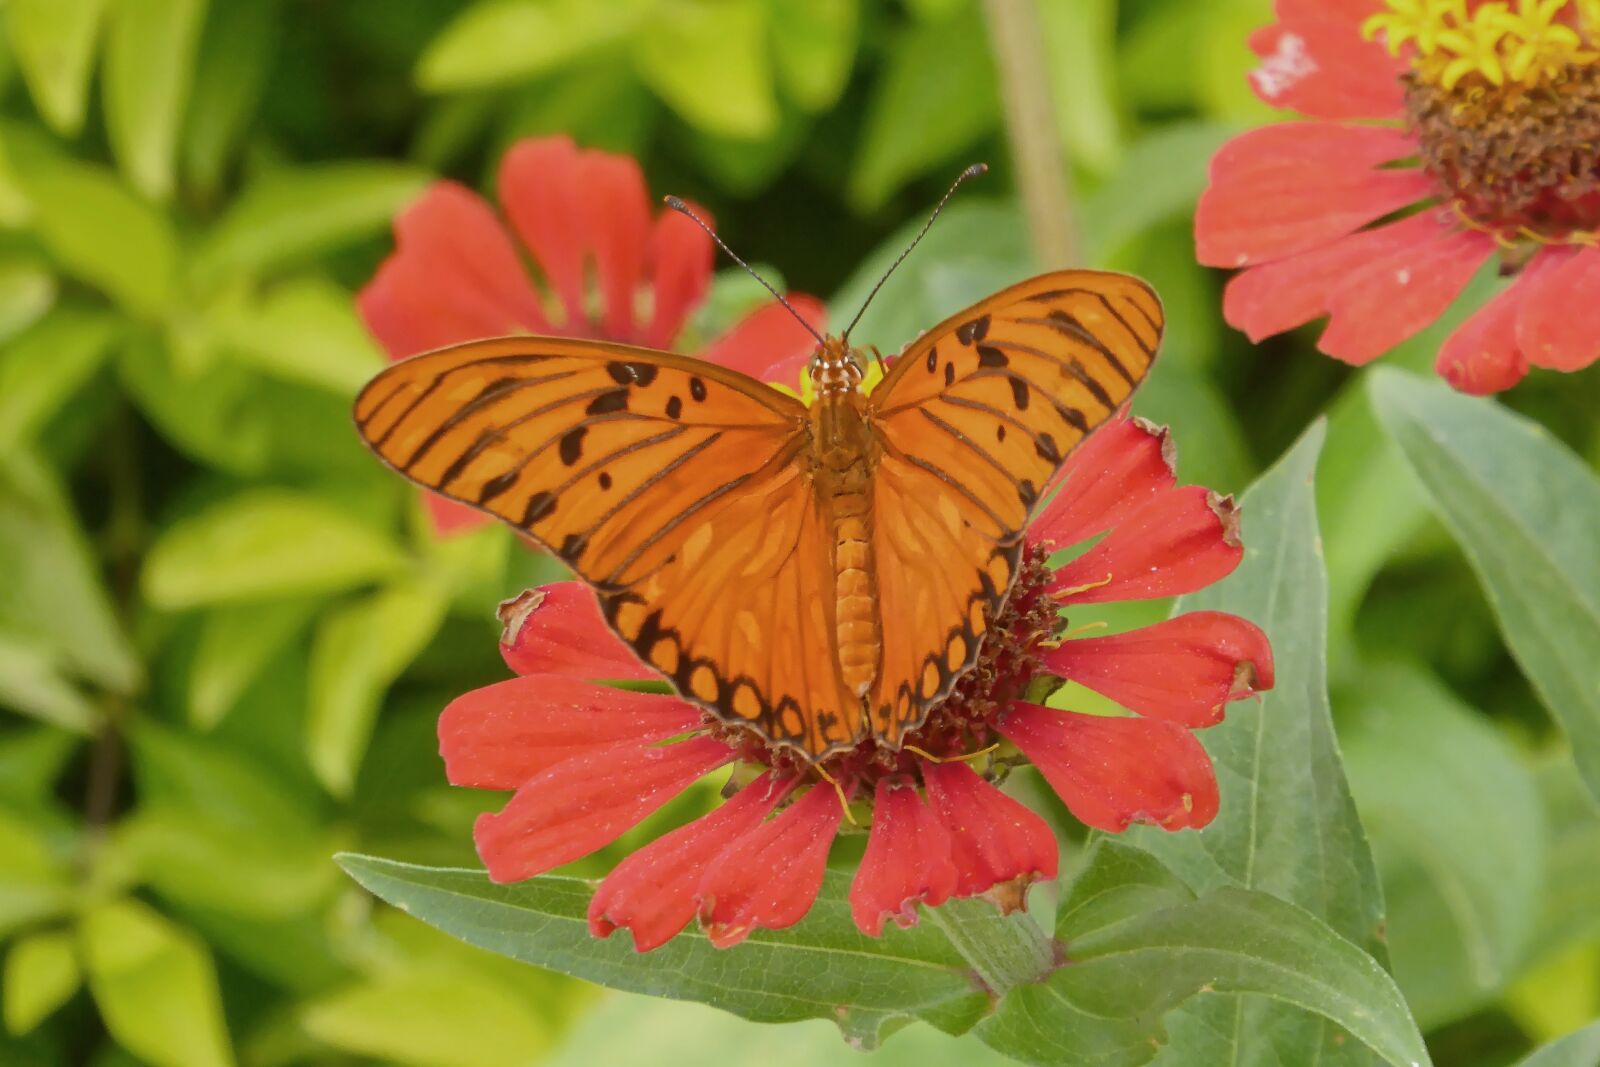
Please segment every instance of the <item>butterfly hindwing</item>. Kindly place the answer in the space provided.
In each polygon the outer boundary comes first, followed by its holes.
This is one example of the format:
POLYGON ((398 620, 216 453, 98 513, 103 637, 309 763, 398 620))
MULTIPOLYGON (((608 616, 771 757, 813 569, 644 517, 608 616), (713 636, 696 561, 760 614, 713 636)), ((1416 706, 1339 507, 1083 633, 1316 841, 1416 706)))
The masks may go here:
POLYGON ((916 725, 975 660, 988 616, 999 609, 1016 577, 1028 517, 1071 450, 1124 404, 1149 370, 1162 334, 1163 318, 1158 298, 1146 284, 1129 276, 1089 271, 1068 271, 1044 275, 1001 292, 930 330, 906 348, 870 399, 869 414, 883 452, 875 472, 874 506, 878 593, 885 623, 883 664, 869 702, 872 729, 892 742, 916 725))

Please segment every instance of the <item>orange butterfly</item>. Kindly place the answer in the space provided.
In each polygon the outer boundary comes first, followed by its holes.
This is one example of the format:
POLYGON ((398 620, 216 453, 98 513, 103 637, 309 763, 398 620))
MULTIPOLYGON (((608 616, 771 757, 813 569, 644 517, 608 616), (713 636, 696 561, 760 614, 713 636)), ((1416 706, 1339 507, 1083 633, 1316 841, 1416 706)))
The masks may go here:
POLYGON ((412 357, 383 371, 359 394, 354 413, 364 439, 388 465, 421 485, 502 518, 559 557, 594 590, 609 626, 687 699, 815 762, 870 737, 896 747, 974 662, 985 630, 1011 590, 1030 513, 1069 452, 1123 404, 1149 371, 1163 329, 1160 302, 1148 285, 1127 275, 1063 270, 1007 288, 928 331, 906 348, 871 394, 862 391, 864 356, 844 336, 821 338, 808 369, 817 396, 811 406, 745 375, 688 357, 613 343, 523 336, 474 342, 412 357))

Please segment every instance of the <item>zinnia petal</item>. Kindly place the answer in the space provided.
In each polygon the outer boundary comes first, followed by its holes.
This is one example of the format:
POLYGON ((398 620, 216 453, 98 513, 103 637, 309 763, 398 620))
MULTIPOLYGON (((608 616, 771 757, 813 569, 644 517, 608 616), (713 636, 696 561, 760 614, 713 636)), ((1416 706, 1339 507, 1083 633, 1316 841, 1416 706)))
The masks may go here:
POLYGON ((1084 554, 1060 567, 1049 588, 1064 603, 1092 603, 1182 595, 1210 584, 1229 574, 1242 558, 1243 548, 1239 538, 1237 510, 1232 500, 1197 485, 1166 490, 1152 498, 1126 518, 1084 554))
POLYGON ((1226 703, 1273 688, 1273 661, 1267 637, 1256 625, 1231 614, 1197 610, 1154 625, 1115 635, 1068 640, 1043 654, 1044 665, 1052 672, 1096 691, 1136 713, 1193 728, 1210 726, 1222 720, 1226 703))
POLYGON ((788 792, 788 785, 777 783, 770 771, 749 784, 716 810, 652 842, 624 859, 602 882, 591 901, 587 914, 591 935, 604 938, 620 927, 631 929, 636 952, 646 952, 660 946, 681 931, 695 915, 698 902, 696 894, 704 870, 733 843, 755 829, 788 792))
POLYGON ((442 712, 438 725, 440 748, 449 781, 456 785, 494 789, 516 789, 554 765, 622 743, 647 744, 687 732, 701 724, 700 711, 676 697, 619 690, 559 675, 530 675, 481 687, 456 698, 442 712))
POLYGON ((844 811, 838 796, 826 786, 813 786, 805 795, 778 816, 742 836, 718 856, 706 871, 699 888, 701 921, 711 942, 719 948, 732 947, 758 928, 781 929, 797 923, 811 907, 822 884, 828 854, 844 811))
POLYGON ((584 299, 587 215, 584 208, 583 171, 578 149, 567 136, 555 136, 520 141, 510 148, 501 161, 497 181, 499 197, 511 223, 566 309, 566 320, 558 332, 582 334, 587 321, 584 299))
MULTIPOLYGON (((653 313, 640 343, 653 348, 669 348, 682 329, 691 311, 703 301, 710 285, 715 251, 710 237, 691 219, 676 211, 668 210, 657 216, 650 239, 650 280, 653 296, 653 313)), ((710 214, 692 203, 690 209, 710 226, 710 214)))
POLYGON ((1589 366, 1600 356, 1600 249, 1590 247, 1564 257, 1534 281, 1518 316, 1517 329, 1518 347, 1531 365, 1563 371, 1574 371, 1589 366))
POLYGON ((429 523, 438 535, 447 536, 484 526, 494 520, 483 512, 430 491, 419 490, 428 517, 429 523))
POLYGON ((857 927, 871 936, 881 936, 885 919, 892 918, 900 927, 909 927, 917 922, 916 904, 938 906, 955 892, 959 876, 951 856, 949 834, 935 811, 920 796, 909 778, 882 778, 876 785, 873 818, 868 844, 850 889, 851 914, 857 927))
POLYGON ((1336 288, 1329 302, 1330 323, 1318 343, 1320 351, 1356 366, 1370 361, 1434 322, 1450 305, 1482 265, 1495 253, 1494 240, 1477 231, 1463 231, 1393 253, 1359 268, 1336 288))
MULTIPOLYGON (((774 382, 794 388, 817 345, 814 337, 779 302, 773 301, 761 306, 740 320, 702 352, 700 357, 766 382, 774 382)), ((819 334, 826 331, 826 307, 814 296, 796 293, 786 296, 792 306, 819 334)))
POLYGON ((923 762, 921 768, 929 800, 949 834, 951 856, 957 870, 956 897, 971 897, 1006 887, 997 902, 1007 911, 1021 907, 1027 885, 1039 878, 1054 879, 1058 868, 1058 846, 1052 831, 1040 816, 985 781, 963 763, 954 762, 938 764, 923 762))
POLYGON ((614 745, 568 759, 546 769, 522 786, 499 814, 481 814, 474 826, 475 843, 493 881, 504 883, 530 878, 582 857, 606 845, 696 781, 734 758, 734 752, 715 738, 698 738, 678 743, 656 746, 614 745))
POLYGON ((637 162, 628 156, 587 149, 580 154, 581 184, 587 247, 592 253, 604 307, 602 322, 605 337, 631 342, 638 334, 635 316, 635 301, 643 277, 651 224, 650 201, 644 177, 637 162))
POLYGON ((1520 345, 1519 326, 1526 314, 1529 298, 1534 295, 1549 272, 1574 255, 1573 250, 1562 248, 1543 249, 1526 264, 1513 282, 1477 311, 1452 333, 1441 348, 1435 363, 1435 370, 1458 390, 1475 395, 1487 395, 1512 387, 1526 375, 1529 364, 1520 345))
POLYGON ((1003 714, 997 727, 1035 764, 1074 816, 1086 825, 1110 832, 1123 832, 1131 822, 1150 822, 1169 830, 1205 827, 1216 815, 1219 802, 1217 784, 1209 756, 1189 731, 1173 723, 1136 717, 1111 717, 1079 714, 1017 702, 1003 714))
POLYGON ((629 646, 605 623, 594 593, 582 583, 569 580, 529 590, 501 604, 498 613, 503 625, 499 648, 507 665, 518 674, 558 674, 592 680, 652 680, 661 676, 643 664, 629 646))
POLYGON ((1305 0, 1295 4, 1279 3, 1280 23, 1254 32, 1248 43, 1263 62, 1248 76, 1253 89, 1268 105, 1323 119, 1381 118, 1401 115, 1404 103, 1400 77, 1405 68, 1403 60, 1389 55, 1382 45, 1362 39, 1361 23, 1382 5, 1364 0, 1305 0))
POLYGON ((1071 546, 1111 528, 1161 492, 1175 485, 1175 452, 1168 430, 1139 418, 1119 417, 1109 421, 1068 456, 1059 475, 1061 488, 1029 526, 1028 537, 1034 542, 1061 547, 1071 546))

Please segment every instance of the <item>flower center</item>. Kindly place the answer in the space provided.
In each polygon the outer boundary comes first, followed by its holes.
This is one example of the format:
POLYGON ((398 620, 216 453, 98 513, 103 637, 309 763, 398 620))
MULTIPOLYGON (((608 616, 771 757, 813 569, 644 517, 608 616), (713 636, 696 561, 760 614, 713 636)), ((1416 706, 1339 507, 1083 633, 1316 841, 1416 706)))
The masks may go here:
POLYGON ((709 732, 739 749, 741 762, 769 767, 783 775, 798 774, 815 780, 857 784, 857 796, 870 796, 879 778, 914 773, 920 759, 950 761, 982 755, 1000 739, 993 720, 1011 701, 1024 698, 1043 699, 1029 688, 1036 678, 1046 677, 1039 657, 1045 642, 1059 636, 1065 624, 1054 599, 1047 590, 1051 574, 1046 562, 1049 554, 1036 545, 1026 551, 1014 588, 996 617, 990 619, 976 664, 958 680, 950 695, 931 709, 923 724, 906 735, 898 749, 867 740, 849 750, 832 755, 815 768, 787 747, 773 747, 743 728, 708 720, 709 732))
POLYGON ((1389 11, 1373 16, 1363 28, 1369 38, 1381 32, 1391 53, 1410 53, 1412 69, 1404 76, 1407 119, 1421 146, 1421 162, 1454 199, 1456 209, 1467 224, 1490 233, 1508 247, 1534 243, 1593 243, 1600 226, 1600 52, 1592 48, 1600 22, 1600 0, 1519 0, 1514 9, 1504 2, 1470 4, 1465 0, 1388 0, 1389 11))

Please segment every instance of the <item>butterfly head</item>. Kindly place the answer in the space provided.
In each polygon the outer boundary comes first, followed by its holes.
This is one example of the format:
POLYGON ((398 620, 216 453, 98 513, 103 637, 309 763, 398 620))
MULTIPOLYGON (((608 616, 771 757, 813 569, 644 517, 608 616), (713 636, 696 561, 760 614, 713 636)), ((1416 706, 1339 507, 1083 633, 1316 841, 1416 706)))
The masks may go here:
POLYGON ((826 338, 814 353, 808 366, 808 372, 815 394, 819 397, 856 391, 861 384, 864 376, 862 354, 850 347, 849 343, 841 337, 830 336, 826 338))

